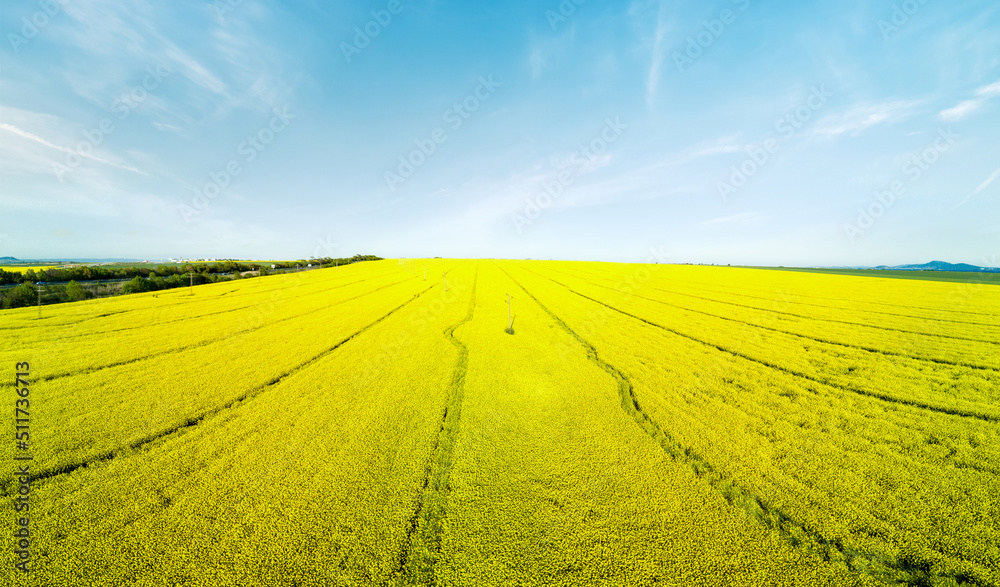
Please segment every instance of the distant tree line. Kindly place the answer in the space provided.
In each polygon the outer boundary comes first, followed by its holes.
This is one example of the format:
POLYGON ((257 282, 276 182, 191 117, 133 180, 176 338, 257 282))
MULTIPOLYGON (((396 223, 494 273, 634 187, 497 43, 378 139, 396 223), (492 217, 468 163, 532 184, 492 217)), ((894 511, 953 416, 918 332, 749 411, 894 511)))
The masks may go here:
POLYGON ((126 267, 83 266, 68 268, 50 268, 39 271, 29 270, 23 273, 0 269, 0 285, 20 284, 16 287, 0 290, 0 308, 5 309, 37 305, 40 293, 42 304, 69 302, 110 295, 148 292, 269 274, 299 267, 345 265, 361 261, 381 260, 383 258, 372 255, 357 255, 347 258, 324 258, 304 260, 255 263, 227 260, 210 263, 195 263, 171 266, 161 265, 154 269, 136 266, 126 267), (119 287, 94 287, 79 282, 92 282, 102 280, 129 280, 119 287))

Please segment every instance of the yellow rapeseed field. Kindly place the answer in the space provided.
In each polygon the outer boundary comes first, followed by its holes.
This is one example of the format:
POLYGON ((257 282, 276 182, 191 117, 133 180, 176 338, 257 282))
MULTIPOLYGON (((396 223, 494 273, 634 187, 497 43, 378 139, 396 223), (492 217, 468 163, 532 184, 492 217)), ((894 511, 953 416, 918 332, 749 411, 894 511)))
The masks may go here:
MULTIPOLYGON (((0 443, 4 463, 30 462, 30 509, 6 518, 30 517, 30 573, 3 565, 0 584, 66 586, 687 585, 1000 585, 1000 290, 999 286, 717 267, 560 262, 433 259, 358 263, 342 267, 50 306, 0 311, 0 362, 12 411, 15 373, 30 364, 30 440, 0 443)), ((25 493, 12 465, 0 473, 5 502, 25 493)))
POLYGON ((0 269, 11 272, 25 273, 29 270, 37 272, 52 268, 58 268, 60 265, 33 265, 35 266, 27 265, 0 265, 0 269))

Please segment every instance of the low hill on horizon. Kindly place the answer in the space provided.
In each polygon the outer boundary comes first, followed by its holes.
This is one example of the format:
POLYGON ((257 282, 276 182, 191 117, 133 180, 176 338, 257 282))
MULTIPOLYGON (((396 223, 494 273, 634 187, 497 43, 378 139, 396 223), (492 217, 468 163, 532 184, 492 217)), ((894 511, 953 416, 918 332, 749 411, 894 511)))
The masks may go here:
POLYGON ((874 269, 889 270, 924 271, 924 270, 937 271, 966 272, 995 272, 1000 271, 998 268, 977 266, 964 263, 950 263, 936 260, 927 263, 919 264, 910 264, 894 266, 878 266, 874 269))

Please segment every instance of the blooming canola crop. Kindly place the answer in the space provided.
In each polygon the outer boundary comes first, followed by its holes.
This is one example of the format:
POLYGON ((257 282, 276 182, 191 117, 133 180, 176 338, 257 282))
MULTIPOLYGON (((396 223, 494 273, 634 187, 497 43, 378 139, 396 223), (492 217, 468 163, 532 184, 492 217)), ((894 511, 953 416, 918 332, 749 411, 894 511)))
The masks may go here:
MULTIPOLYGON (((1 360, 13 380, 15 365, 30 364, 30 440, 0 443, 0 459, 30 458, 30 576, 8 563, 0 571, 1 584, 90 585, 999 585, 1000 580, 1000 286, 717 267, 526 261, 411 259, 360 263, 337 268, 52 306, 40 318, 32 308, 0 312, 1 360)), ((0 473, 3 498, 10 501, 25 486, 13 466, 0 473)))

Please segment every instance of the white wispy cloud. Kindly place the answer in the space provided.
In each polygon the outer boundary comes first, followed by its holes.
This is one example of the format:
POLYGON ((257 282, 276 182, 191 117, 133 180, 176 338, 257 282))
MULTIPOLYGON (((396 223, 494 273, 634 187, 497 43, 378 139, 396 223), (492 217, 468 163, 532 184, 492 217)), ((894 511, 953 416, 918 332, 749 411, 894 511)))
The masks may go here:
POLYGON ((991 84, 978 89, 976 93, 977 96, 989 98, 992 97, 1000 96, 1000 81, 991 84))
POLYGON ((76 0, 66 6, 66 11, 80 26, 69 28, 62 42, 75 50, 67 61, 57 67, 79 96, 106 108, 113 97, 136 83, 136 72, 157 64, 171 71, 163 96, 183 89, 184 99, 155 103, 161 121, 169 124, 181 121, 191 124, 207 115, 220 116, 239 108, 249 108, 264 112, 287 101, 302 74, 281 48, 261 41, 261 31, 272 17, 265 8, 254 3, 245 3, 227 13, 224 19, 216 19, 214 9, 191 13, 183 23, 155 3, 139 2, 125 4, 111 0, 76 0))
POLYGON ((858 136, 868 129, 878 125, 895 123, 910 117, 914 114, 919 103, 912 101, 892 101, 876 104, 859 104, 841 114, 832 114, 818 121, 813 131, 814 135, 826 138, 834 138, 844 135, 858 136))
POLYGON ((221 97, 230 97, 225 83, 189 54, 172 43, 166 43, 163 53, 167 58, 181 65, 187 78, 202 88, 221 97))
POLYGON ((939 118, 946 121, 959 121, 978 110, 987 102, 991 99, 1000 95, 1000 81, 978 88, 975 94, 976 98, 965 100, 953 107, 941 111, 938 115, 939 118))
POLYGON ((543 72, 547 64, 547 58, 541 47, 534 47, 531 51, 528 61, 530 71, 533 79, 538 79, 543 72))
POLYGON ((655 33, 652 51, 650 68, 647 74, 646 87, 646 100, 647 106, 651 105, 655 97, 660 82, 662 66, 664 55, 663 42, 668 30, 666 19, 666 4, 665 0, 660 0, 655 33))
POLYGON ((661 169, 675 167, 703 158, 742 152, 747 147, 740 139, 740 134, 730 134, 713 140, 701 141, 686 147, 667 156, 650 168, 653 169, 661 169))
POLYGON ((106 159, 96 155, 91 152, 85 152, 82 150, 75 150, 55 144, 43 138, 29 132, 7 123, 0 123, 0 129, 4 130, 10 133, 61 152, 75 155, 101 163, 140 174, 145 173, 133 167, 106 159))
POLYGON ((959 121, 976 110, 982 105, 983 101, 979 100, 966 100, 953 107, 941 111, 938 115, 940 119, 947 121, 959 121))
POLYGON ((178 134, 183 134, 183 129, 177 126, 159 122, 152 122, 152 126, 157 129, 162 131, 175 133, 178 134))
POLYGON ((531 40, 528 58, 528 66, 533 79, 538 79, 548 69, 563 58, 571 49, 575 40, 575 25, 569 25, 564 32, 552 37, 540 37, 533 35, 531 40))
POLYGON ((998 168, 974 190, 967 195, 962 201, 953 208, 953 210, 965 204, 972 198, 980 193, 992 184, 996 180, 1000 177, 1000 168, 998 168))
POLYGON ((714 142, 700 143, 689 149, 689 153, 686 160, 691 160, 703 157, 741 152, 746 147, 738 142, 738 135, 730 135, 719 138, 714 142))
POLYGON ((709 226, 723 224, 744 226, 759 223, 767 218, 759 212, 744 212, 715 218, 698 223, 703 226, 709 226))

